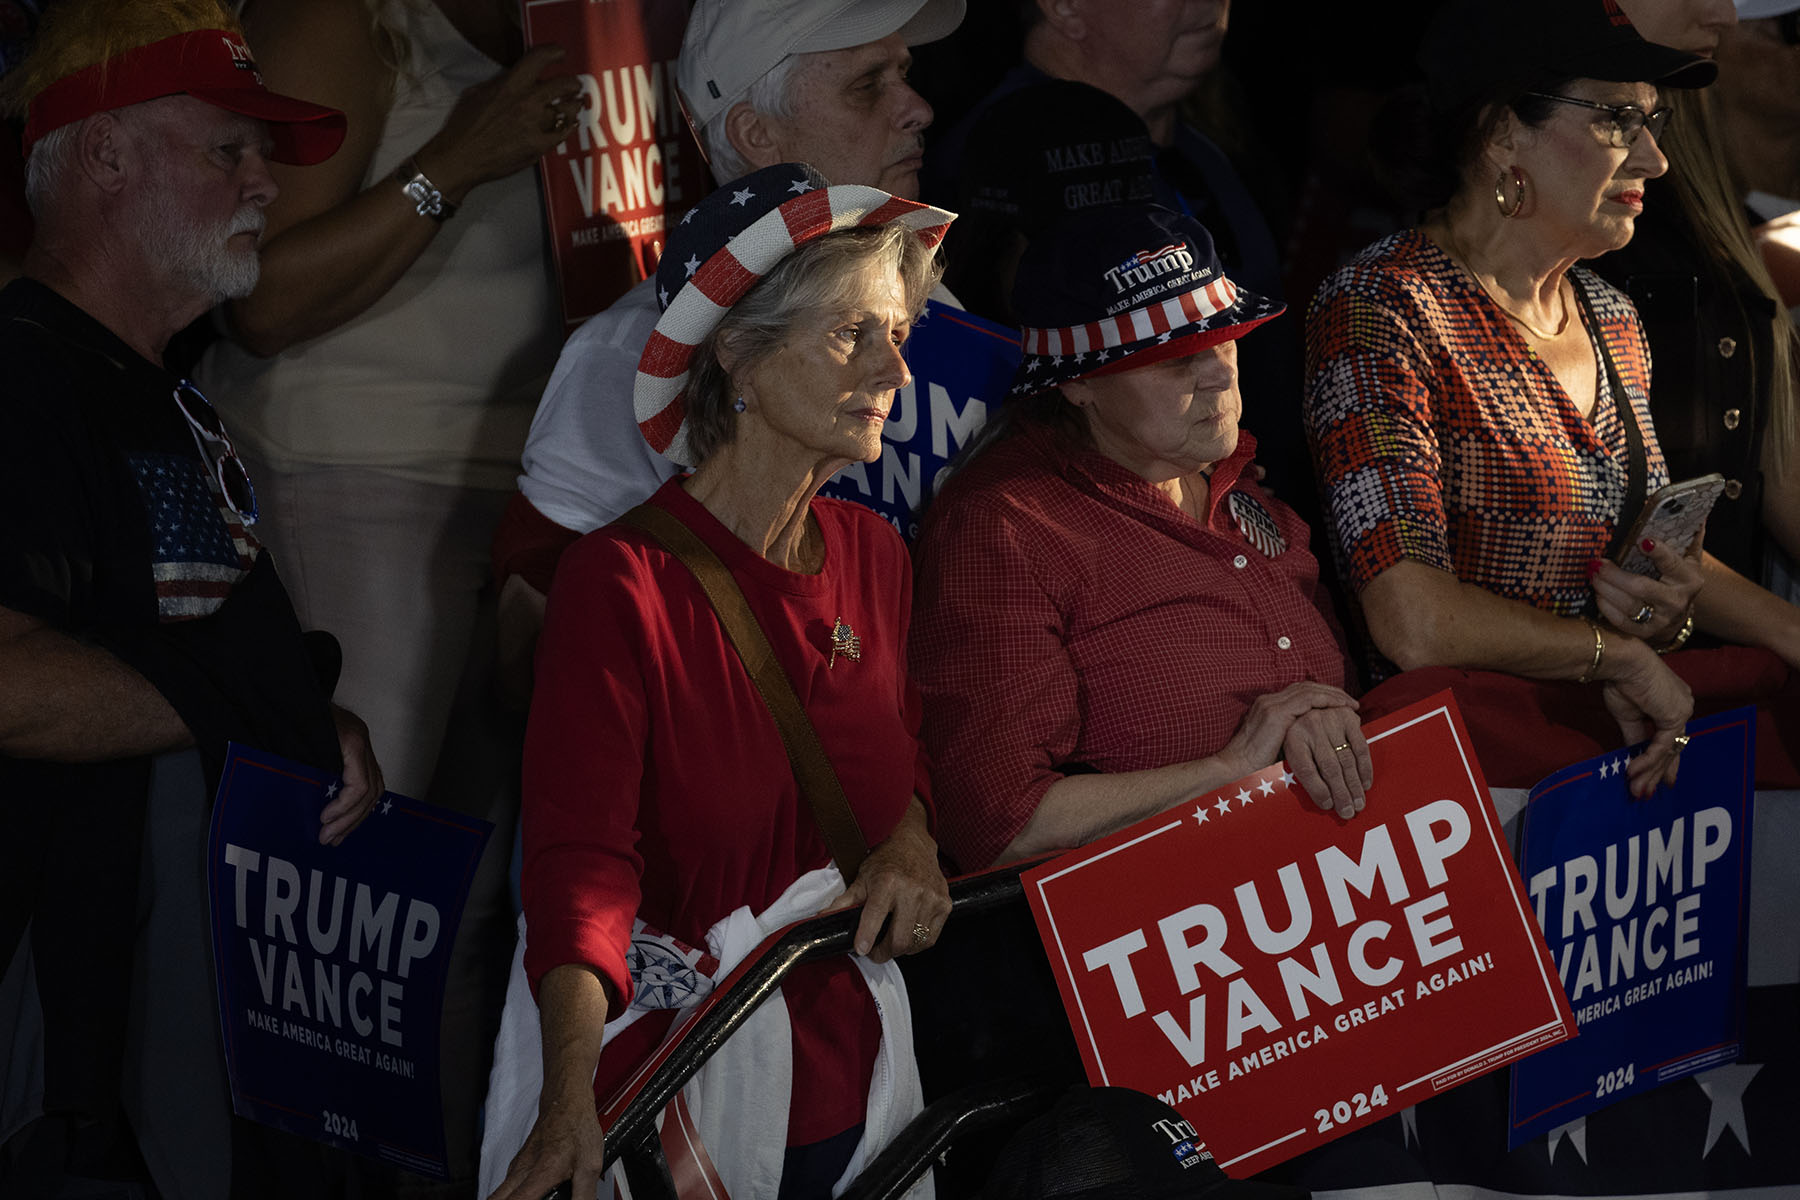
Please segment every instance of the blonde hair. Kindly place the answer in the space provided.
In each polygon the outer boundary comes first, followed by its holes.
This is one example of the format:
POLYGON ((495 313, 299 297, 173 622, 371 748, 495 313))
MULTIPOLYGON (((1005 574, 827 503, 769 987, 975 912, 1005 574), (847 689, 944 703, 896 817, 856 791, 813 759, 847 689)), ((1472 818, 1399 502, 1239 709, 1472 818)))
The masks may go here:
MULTIPOLYGON (((1740 269, 1774 303, 1772 362, 1751 364, 1752 373, 1765 373, 1769 384, 1769 420, 1766 437, 1777 465, 1789 463, 1800 429, 1797 390, 1796 356, 1800 354, 1800 337, 1755 243, 1723 151, 1724 142, 1710 95, 1705 91, 1671 90, 1665 102, 1674 110, 1666 143, 1660 145, 1672 165, 1670 180, 1682 210, 1707 253, 1740 269)), ((1744 349, 1754 354, 1754 343, 1744 349)))
POLYGON ((51 6, 42 19, 31 53, 1 83, 0 101, 9 115, 23 119, 32 101, 49 85, 92 66, 108 61, 128 51, 185 33, 206 29, 223 29, 242 35, 242 26, 230 7, 219 0, 64 0, 51 6))

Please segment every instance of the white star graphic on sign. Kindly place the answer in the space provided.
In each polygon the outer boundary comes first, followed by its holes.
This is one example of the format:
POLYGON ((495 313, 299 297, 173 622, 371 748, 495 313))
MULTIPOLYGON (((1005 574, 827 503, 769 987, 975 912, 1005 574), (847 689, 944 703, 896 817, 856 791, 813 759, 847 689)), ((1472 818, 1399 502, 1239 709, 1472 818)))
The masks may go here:
POLYGON ((658 294, 660 301, 664 308, 668 306, 670 298, 666 288, 659 288, 658 294))
POLYGON ((1057 355, 1051 359, 1051 366, 1053 367, 1060 366, 1063 360, 1061 356, 1057 355))
POLYGON ((1569 1142, 1584 1163, 1588 1162, 1586 1117, 1584 1116, 1573 1121, 1550 1130, 1546 1136, 1546 1147, 1548 1159, 1554 1161, 1559 1143, 1565 1135, 1569 1142))
POLYGON ((341 788, 341 782, 334 780, 325 789, 325 795, 328 800, 333 799, 338 795, 341 788))
POLYGON ((1209 816, 1204 804, 1199 804, 1193 814, 1192 814, 1197 824, 1204 824, 1209 816))
POLYGON ((1273 782, 1265 779, 1260 781, 1258 786, 1263 796, 1271 795, 1275 789, 1273 782))
POLYGON ((1167 343, 1170 339, 1172 331, 1164 331, 1157 339, 1158 344, 1162 344, 1167 343))
POLYGON ((1041 360, 1034 355, 1027 364, 1027 370, 1028 372, 1037 370, 1041 364, 1041 360))
POLYGON ((1101 362, 1107 361, 1109 354, 1109 350, 1103 349, 1096 354, 1096 361, 1101 362))
POLYGON ((1248 804, 1253 801, 1253 797, 1250 791, 1246 788, 1241 788, 1236 797, 1242 804, 1248 804))
POLYGON ((1282 786, 1286 788, 1291 788, 1295 781, 1295 775, 1290 771, 1284 769, 1281 779, 1282 786))
POLYGON ((1725 1130, 1732 1131, 1747 1155, 1751 1152, 1743 1103, 1743 1092, 1761 1069, 1761 1064, 1731 1064, 1708 1071, 1693 1077, 1711 1102, 1708 1119, 1708 1125, 1702 1157, 1709 1155, 1725 1130))
POLYGON ((1217 800, 1214 806, 1216 810, 1222 814, 1229 811, 1229 799, 1221 795, 1217 800))
POLYGON ((689 209, 683 216, 681 219, 680 224, 688 224, 693 218, 696 211, 695 209, 689 209))
POLYGON ((700 262, 696 255, 691 255, 689 259, 683 265, 686 271, 687 276, 692 277, 698 269, 700 262))
POLYGON ((735 206, 743 206, 747 205, 748 201, 754 198, 754 193, 751 189, 745 188, 745 189, 734 191, 731 203, 735 206))
POLYGON ((800 178, 793 181, 790 187, 790 191, 795 194, 803 194, 811 190, 815 187, 804 178, 800 178))
POLYGON ((380 804, 380 812, 384 815, 390 812, 392 807, 392 800, 383 799, 380 804))

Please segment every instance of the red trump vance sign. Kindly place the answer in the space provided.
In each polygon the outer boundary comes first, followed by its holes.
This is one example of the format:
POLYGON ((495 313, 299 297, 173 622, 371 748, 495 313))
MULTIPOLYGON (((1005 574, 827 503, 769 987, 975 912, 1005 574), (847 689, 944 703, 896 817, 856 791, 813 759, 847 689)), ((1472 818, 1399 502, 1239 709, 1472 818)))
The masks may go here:
POLYGON ((1282 763, 1035 868, 1023 878, 1090 1080, 1156 1094, 1182 1111, 1229 1174, 1243 1177, 1574 1034, 1575 1026, 1452 699, 1447 692, 1367 726, 1375 780, 1364 811, 1349 822, 1317 810, 1282 763))

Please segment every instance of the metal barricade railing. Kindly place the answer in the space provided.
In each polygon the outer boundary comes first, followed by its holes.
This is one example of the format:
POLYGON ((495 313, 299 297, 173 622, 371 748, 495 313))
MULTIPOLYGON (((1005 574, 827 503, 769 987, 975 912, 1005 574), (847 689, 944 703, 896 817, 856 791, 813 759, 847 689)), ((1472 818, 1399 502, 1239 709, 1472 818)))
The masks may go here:
MULTIPOLYGON (((636 1200, 674 1200, 675 1194, 656 1119, 707 1060, 779 989, 785 977, 801 964, 851 951, 860 910, 846 910, 796 924, 769 941, 725 978, 673 1045, 660 1050, 661 1061, 630 1097, 607 1107, 605 1166, 621 1165, 636 1200)), ((898 1200, 959 1138, 1003 1128, 1047 1105, 1054 1087, 1039 1078, 968 1079, 962 1088, 939 1087, 925 1110, 864 1171, 846 1195, 859 1200, 898 1200)), ((1033 863, 1026 862, 951 881, 952 916, 937 947, 902 961, 910 966, 943 955, 981 956, 985 949, 972 944, 980 932, 967 930, 977 917, 1011 909, 1023 919, 1021 873, 1033 863)), ((1004 953, 1042 954, 1035 942, 1011 936, 1004 953)), ((571 1195, 567 1180, 552 1195, 564 1200, 571 1195)), ((981 1064, 963 1061, 973 1077, 981 1064)), ((1074 1062, 1071 1045, 1064 1062, 1074 1062)))

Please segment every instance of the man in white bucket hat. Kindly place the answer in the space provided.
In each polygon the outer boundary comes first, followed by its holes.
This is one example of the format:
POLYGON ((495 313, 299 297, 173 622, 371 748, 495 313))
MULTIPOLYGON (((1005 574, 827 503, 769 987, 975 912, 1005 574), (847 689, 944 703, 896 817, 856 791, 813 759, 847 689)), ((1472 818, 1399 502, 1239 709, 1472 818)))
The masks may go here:
MULTIPOLYGON (((911 47, 945 37, 961 23, 967 0, 697 0, 678 59, 677 76, 685 108, 720 183, 785 160, 807 162, 833 183, 875 186, 904 199, 917 199, 923 133, 933 118, 931 107, 907 83, 911 47)), ((519 488, 495 537, 494 560, 501 593, 502 681, 523 695, 549 582, 562 551, 581 534, 603 525, 648 496, 678 468, 638 437, 632 399, 637 362, 659 314, 654 281, 647 279, 577 331, 566 345, 540 405, 524 452, 519 488)))

